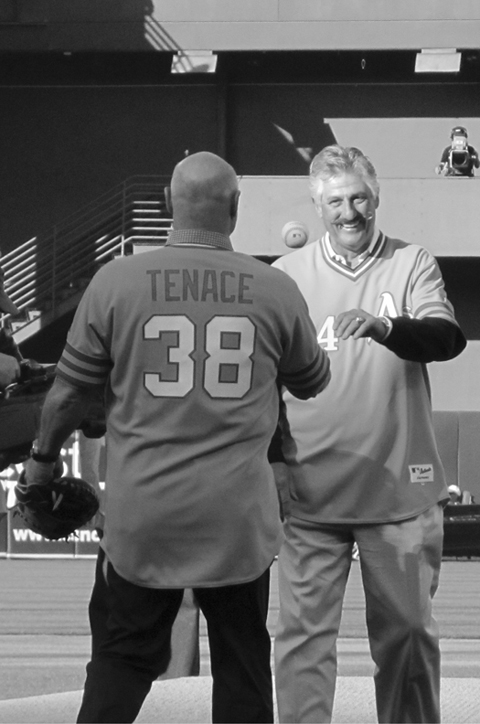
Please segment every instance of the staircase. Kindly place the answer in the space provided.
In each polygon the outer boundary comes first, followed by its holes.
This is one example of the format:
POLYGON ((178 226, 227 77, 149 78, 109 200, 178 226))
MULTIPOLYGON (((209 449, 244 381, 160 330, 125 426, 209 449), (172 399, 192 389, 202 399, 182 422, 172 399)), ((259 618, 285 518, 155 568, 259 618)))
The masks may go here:
POLYGON ((10 328, 17 343, 22 342, 75 307, 78 303, 86 286, 99 267, 116 257, 132 253, 135 246, 147 243, 165 244, 172 221, 166 208, 163 191, 170 179, 162 176, 135 176, 128 179, 57 224, 50 233, 34 237, 0 259, 5 276, 5 290, 20 311, 19 316, 1 315, 0 325, 10 328))

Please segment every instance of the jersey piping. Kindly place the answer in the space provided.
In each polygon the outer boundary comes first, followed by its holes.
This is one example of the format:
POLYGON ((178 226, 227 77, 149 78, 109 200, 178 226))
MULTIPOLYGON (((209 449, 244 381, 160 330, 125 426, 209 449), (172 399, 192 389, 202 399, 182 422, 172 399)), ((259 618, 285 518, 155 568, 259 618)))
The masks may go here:
POLYGON ((322 255, 328 266, 350 279, 354 281, 364 275, 374 264, 380 258, 385 245, 385 235, 380 231, 378 239, 371 252, 358 266, 353 269, 347 266, 330 255, 327 246, 325 236, 320 240, 322 255))

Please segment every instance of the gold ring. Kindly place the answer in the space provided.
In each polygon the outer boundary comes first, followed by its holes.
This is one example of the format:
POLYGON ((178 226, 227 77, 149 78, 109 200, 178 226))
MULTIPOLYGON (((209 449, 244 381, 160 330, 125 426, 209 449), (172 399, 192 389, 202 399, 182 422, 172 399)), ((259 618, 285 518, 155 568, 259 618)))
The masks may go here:
POLYGON ((357 316, 359 317, 356 317, 355 321, 361 323, 365 322, 365 319, 363 317, 357 316))

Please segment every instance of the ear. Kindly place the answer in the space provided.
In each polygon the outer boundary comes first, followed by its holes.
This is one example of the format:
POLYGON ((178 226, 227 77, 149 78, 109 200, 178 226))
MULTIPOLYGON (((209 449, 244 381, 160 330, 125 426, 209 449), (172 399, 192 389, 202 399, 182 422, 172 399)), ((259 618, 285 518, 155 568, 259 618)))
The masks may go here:
POLYGON ((231 217, 235 216, 235 218, 238 214, 239 199, 241 194, 240 190, 237 189, 232 196, 231 203, 231 217))
POLYGON ((379 207, 380 199, 378 195, 376 199, 375 200, 375 204, 374 202, 375 208, 376 210, 379 207))
POLYGON ((314 205, 317 215, 321 218, 323 217, 322 206, 321 208, 321 203, 320 201, 315 199, 316 198, 312 198, 312 201, 314 205))
POLYGON ((238 214, 239 199, 241 194, 240 190, 236 190, 232 195, 230 205, 230 215, 232 222, 232 226, 231 231, 233 231, 236 225, 238 214))
POLYGON ((166 205, 167 210, 172 214, 173 214, 173 209, 171 197, 171 191, 170 187, 166 186, 168 187, 164 187, 164 193, 166 205))

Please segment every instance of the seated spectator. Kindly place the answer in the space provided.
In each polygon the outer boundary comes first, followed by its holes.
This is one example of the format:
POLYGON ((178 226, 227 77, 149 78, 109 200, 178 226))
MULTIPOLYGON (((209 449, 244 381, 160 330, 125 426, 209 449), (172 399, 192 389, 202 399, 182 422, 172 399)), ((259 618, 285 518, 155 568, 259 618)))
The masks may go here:
POLYGON ((457 485, 452 484, 448 487, 448 491, 450 498, 450 504, 460 504, 462 501, 462 493, 460 489, 457 485))
POLYGON ((450 504, 461 504, 463 505, 474 504, 475 502, 474 496, 467 490, 463 491, 457 485, 451 484, 448 488, 450 499, 450 504))
POLYGON ((20 366, 18 361, 12 356, 0 352, 0 391, 2 391, 16 380, 20 373, 20 366))
POLYGON ((435 170, 438 175, 451 176, 461 176, 474 177, 474 168, 479 168, 480 164, 478 154, 474 147, 468 144, 468 137, 466 129, 460 125, 452 129, 451 134, 451 144, 447 147, 443 151, 440 163, 435 170))

